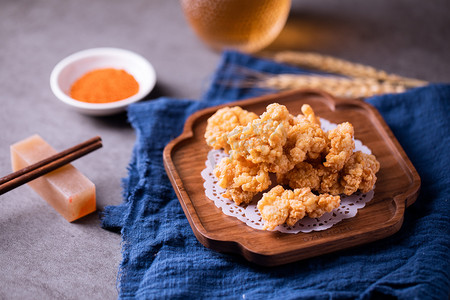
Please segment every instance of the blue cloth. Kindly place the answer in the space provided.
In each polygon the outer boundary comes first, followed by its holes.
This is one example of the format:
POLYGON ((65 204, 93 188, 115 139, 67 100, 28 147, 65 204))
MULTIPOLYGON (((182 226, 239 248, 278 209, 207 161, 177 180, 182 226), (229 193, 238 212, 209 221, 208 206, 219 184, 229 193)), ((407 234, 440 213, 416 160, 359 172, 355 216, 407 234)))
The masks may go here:
POLYGON ((432 85, 402 94, 375 97, 366 100, 376 107, 385 119, 421 176, 422 184, 421 192, 416 202, 406 210, 404 223, 400 231, 390 237, 362 246, 277 267, 268 268, 255 265, 233 255, 221 254, 206 248, 196 240, 163 168, 162 152, 165 145, 181 133, 185 119, 194 112, 205 107, 261 94, 268 91, 250 88, 239 88, 236 81, 236 66, 273 73, 287 72, 300 73, 305 71, 234 52, 225 52, 211 84, 202 101, 181 100, 162 98, 129 106, 129 120, 136 131, 137 138, 129 168, 129 177, 124 180, 124 204, 105 208, 102 226, 107 229, 121 230, 123 241, 123 257, 118 276, 119 298, 151 299, 155 298, 186 299, 218 298, 239 299, 384 299, 389 296, 401 299, 448 299, 450 284, 450 179, 450 160, 447 150, 449 142, 450 85, 432 85), (224 81, 235 83, 224 88, 224 81))

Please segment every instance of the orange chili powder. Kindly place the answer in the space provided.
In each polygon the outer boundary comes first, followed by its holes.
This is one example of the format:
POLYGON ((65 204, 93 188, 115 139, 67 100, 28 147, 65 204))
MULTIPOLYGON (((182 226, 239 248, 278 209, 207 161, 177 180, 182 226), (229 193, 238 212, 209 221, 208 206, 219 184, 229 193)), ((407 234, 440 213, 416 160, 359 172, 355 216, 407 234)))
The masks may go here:
POLYGON ((139 89, 139 85, 135 78, 124 70, 122 70, 111 68, 104 68, 91 71, 79 78, 72 86, 70 92, 70 96, 75 99, 80 101, 92 103, 105 103, 118 101, 129 97, 137 93, 139 89))

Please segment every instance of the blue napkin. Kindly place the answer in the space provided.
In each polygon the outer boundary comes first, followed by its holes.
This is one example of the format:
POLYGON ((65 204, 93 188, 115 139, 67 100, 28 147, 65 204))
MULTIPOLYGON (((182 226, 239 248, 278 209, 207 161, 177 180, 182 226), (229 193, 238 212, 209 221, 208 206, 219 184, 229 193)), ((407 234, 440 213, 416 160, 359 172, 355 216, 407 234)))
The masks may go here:
POLYGON ((162 152, 166 144, 181 133, 185 119, 197 110, 222 103, 259 95, 269 91, 252 88, 239 88, 239 82, 246 79, 236 75, 239 67, 272 73, 302 73, 306 71, 235 52, 225 52, 209 89, 201 101, 183 100, 163 98, 130 106, 128 113, 130 122, 136 131, 137 137, 129 168, 129 175, 124 181, 124 204, 105 208, 102 226, 107 229, 121 231, 123 242, 123 255, 118 278, 119 298, 151 299, 155 298, 186 299, 218 298, 233 299, 382 299, 388 296, 404 299, 448 299, 450 284, 450 175, 449 140, 450 85, 432 85, 400 94, 374 97, 366 100, 378 109, 407 153, 422 178, 421 194, 415 203, 406 210, 404 223, 399 232, 390 237, 365 245, 277 267, 268 268, 255 265, 235 255, 221 254, 206 248, 197 241, 184 214, 163 167, 162 152))

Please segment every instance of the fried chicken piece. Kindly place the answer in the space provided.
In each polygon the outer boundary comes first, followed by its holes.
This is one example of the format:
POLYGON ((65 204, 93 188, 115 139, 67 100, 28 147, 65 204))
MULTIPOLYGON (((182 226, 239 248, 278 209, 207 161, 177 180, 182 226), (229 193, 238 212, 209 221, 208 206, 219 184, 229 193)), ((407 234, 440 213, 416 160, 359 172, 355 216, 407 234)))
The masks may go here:
POLYGON ((340 197, 328 195, 329 194, 316 195, 311 192, 310 188, 305 188, 290 190, 285 190, 280 184, 263 195, 262 199, 258 202, 257 207, 264 221, 264 229, 272 230, 277 226, 285 223, 290 226, 293 226, 299 220, 303 218, 307 215, 313 218, 317 218, 321 216, 326 212, 330 212, 340 206, 340 197))
POLYGON ((325 134, 318 124, 309 122, 306 118, 295 125, 290 127, 287 136, 286 150, 291 161, 294 165, 307 159, 319 159, 327 146, 327 138, 325 134))
MULTIPOLYGON (((270 190, 268 193, 264 193, 262 199, 258 201, 257 206, 263 220, 264 220, 264 224, 263 229, 272 230, 279 225, 284 224, 289 216, 290 210, 290 204, 288 199, 282 197, 284 190, 282 186, 278 185, 270 190)), ((301 206, 296 210, 298 211, 297 215, 299 216, 304 217, 305 213, 305 208, 301 206), (303 216, 302 216, 301 212, 303 208, 303 216)))
POLYGON ((220 109, 208 119, 207 124, 205 135, 206 143, 214 149, 222 149, 222 147, 227 154, 231 147, 228 145, 226 136, 237 126, 242 125, 246 125, 258 117, 255 113, 249 112, 245 110, 238 106, 233 107, 227 107, 220 109))
POLYGON ((224 157, 214 169, 214 173, 218 181, 218 185, 223 188, 227 189, 227 192, 222 195, 225 197, 231 199, 238 205, 245 203, 249 203, 252 199, 254 195, 267 189, 271 183, 269 174, 262 165, 256 165, 240 157, 224 157))
POLYGON ((262 114, 260 118, 254 120, 245 126, 238 126, 226 136, 233 156, 240 156, 255 164, 265 163, 270 164, 275 163, 276 160, 283 155, 283 148, 286 142, 288 128, 290 115, 286 107, 279 104, 275 103, 268 106, 265 113, 262 114))
POLYGON ((320 159, 328 144, 327 136, 320 127, 320 121, 318 117, 316 117, 314 112, 310 105, 304 104, 301 109, 303 114, 293 118, 295 120, 292 122, 287 135, 287 142, 285 147, 285 151, 290 161, 294 165, 307 159, 310 160, 320 159))
POLYGON ((328 168, 321 164, 317 164, 317 171, 320 178, 320 186, 317 192, 322 193, 328 193, 332 195, 337 195, 342 194, 344 190, 339 181, 340 177, 339 173, 333 171, 332 169, 328 168))
POLYGON ((380 164, 374 155, 366 154, 360 151, 356 151, 350 158, 343 168, 340 183, 343 187, 344 191, 343 192, 347 195, 351 195, 359 189, 361 192, 366 193, 371 190, 372 190, 377 179, 376 174, 380 168, 380 164))
POLYGON ((340 196, 338 195, 334 196, 326 193, 322 194, 316 195, 311 192, 309 188, 304 188, 302 189, 296 189, 299 190, 297 198, 298 197, 303 200, 303 204, 305 205, 307 215, 311 218, 320 218, 324 214, 331 211, 336 208, 340 207, 340 196))
POLYGON ((339 182, 339 174, 319 163, 301 162, 288 172, 284 174, 277 174, 277 182, 288 186, 295 189, 307 187, 320 193, 328 193, 332 195, 338 195, 343 192, 343 188, 339 182))
POLYGON ((316 116, 314 111, 310 105, 306 104, 303 104, 301 108, 302 114, 300 114, 296 116, 291 116, 290 125, 295 125, 302 121, 306 120, 311 123, 317 124, 317 125, 321 126, 320 118, 316 116))
POLYGON ((277 174, 277 183, 281 184, 286 185, 292 188, 301 188, 308 187, 312 190, 316 191, 320 188, 321 178, 319 175, 318 170, 311 164, 307 162, 299 162, 293 169, 286 173, 277 174))
POLYGON ((320 193, 328 193, 332 195, 336 195, 343 194, 350 195, 359 190, 364 193, 369 192, 374 186, 377 179, 376 174, 379 170, 380 164, 373 155, 366 154, 358 150, 352 154, 340 172, 335 172, 321 164, 313 164, 306 162, 299 163, 291 170, 284 174, 277 174, 277 182, 281 184, 287 185, 294 189, 308 187, 320 193))
POLYGON ((289 157, 284 151, 283 154, 275 159, 275 161, 271 163, 264 163, 262 164, 267 171, 271 173, 282 174, 287 172, 291 170, 295 165, 289 158, 289 157))
POLYGON ((349 122, 345 122, 338 125, 335 129, 331 130, 327 133, 329 142, 329 150, 326 156, 326 160, 323 164, 328 167, 337 172, 341 170, 352 154, 355 147, 354 140, 353 141, 354 130, 353 126, 349 122))
POLYGON ((278 118, 287 130, 287 136, 286 143, 280 156, 278 152, 275 160, 265 161, 264 164, 269 172, 278 174, 285 173, 294 168, 294 165, 307 159, 320 159, 324 150, 327 146, 327 139, 325 134, 320 127, 320 123, 309 105, 303 105, 302 110, 304 114, 295 117, 287 113, 287 110, 282 109, 280 110, 280 106, 269 106, 266 113, 261 116, 261 120, 267 120, 266 117, 270 115, 273 119, 274 109, 282 112, 278 118))
POLYGON ((241 187, 236 187, 238 188, 228 188, 224 194, 222 194, 223 197, 232 200, 238 205, 243 204, 247 204, 251 202, 253 198, 257 193, 258 192, 255 192, 243 191, 241 187))
POLYGON ((286 106, 276 103, 272 103, 266 107, 266 111, 260 116, 260 118, 262 122, 271 121, 277 121, 281 123, 286 127, 288 127, 291 120, 291 116, 289 112, 286 107, 286 106))
POLYGON ((283 154, 272 163, 267 166, 269 172, 280 174, 285 173, 293 169, 296 164, 305 160, 317 159, 321 160, 322 153, 327 146, 327 139, 325 134, 320 127, 320 123, 316 117, 312 108, 308 105, 303 105, 302 108, 304 115, 298 115, 297 117, 291 116, 290 117, 286 143, 283 149, 283 154))
POLYGON ((303 104, 301 110, 305 118, 311 123, 321 126, 320 118, 316 116, 311 106, 307 104, 303 104))

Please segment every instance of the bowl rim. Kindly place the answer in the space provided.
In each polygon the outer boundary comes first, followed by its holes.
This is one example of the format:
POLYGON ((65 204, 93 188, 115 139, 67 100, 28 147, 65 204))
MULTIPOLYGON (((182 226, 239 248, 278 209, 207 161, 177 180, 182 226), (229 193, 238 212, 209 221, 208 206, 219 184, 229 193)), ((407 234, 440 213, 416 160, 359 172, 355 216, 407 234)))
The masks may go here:
POLYGON ((100 112, 106 110, 112 110, 122 108, 140 100, 144 97, 149 94, 156 84, 156 73, 154 68, 149 61, 139 54, 125 49, 110 47, 99 47, 97 48, 86 49, 74 53, 64 58, 56 64, 51 73, 50 78, 50 86, 52 91, 58 99, 69 105, 81 110, 87 110, 100 112), (59 85, 58 80, 61 73, 67 66, 87 57, 102 55, 111 55, 128 56, 138 60, 140 65, 144 68, 149 77, 149 80, 145 81, 145 84, 140 84, 138 93, 124 99, 116 101, 104 103, 90 103, 77 100, 71 97, 64 92, 59 85))

